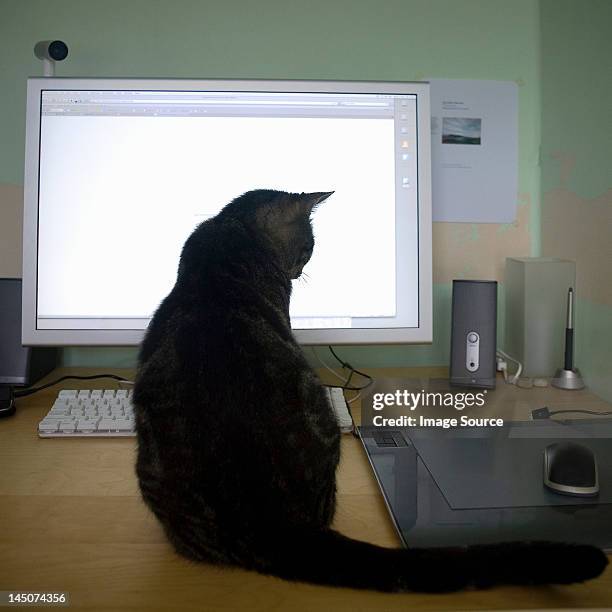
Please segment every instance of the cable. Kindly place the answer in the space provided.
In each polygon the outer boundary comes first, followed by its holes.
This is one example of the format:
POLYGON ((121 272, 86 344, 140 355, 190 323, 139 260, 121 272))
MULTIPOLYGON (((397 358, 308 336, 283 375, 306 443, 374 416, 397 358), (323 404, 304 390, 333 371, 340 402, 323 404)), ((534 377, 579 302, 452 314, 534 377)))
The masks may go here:
POLYGON ((73 379, 82 380, 90 380, 104 378, 110 378, 126 384, 134 384, 134 382, 119 376, 112 374, 102 374, 98 375, 83 376, 73 375, 64 376, 54 381, 38 387, 34 387, 14 392, 14 397, 24 397, 38 392, 55 385, 65 380, 73 379))
POLYGON ((361 376, 368 379, 368 380, 373 381, 373 378, 369 375, 360 371, 355 368, 349 363, 344 361, 336 354, 331 345, 327 345, 329 350, 337 361, 344 367, 342 368, 348 368, 352 371, 361 376))
MULTIPOLYGON (((323 361, 313 347, 311 347, 311 351, 313 355, 322 366, 327 370, 332 373, 334 377, 342 381, 343 385, 346 383, 346 379, 341 376, 334 370, 323 361)), ((339 386, 337 385, 322 385, 325 386, 330 386, 328 387, 339 386)))
POLYGON ((343 368, 348 368, 351 372, 344 388, 347 389, 359 391, 356 396, 347 401, 347 404, 351 404, 356 401, 361 397, 364 390, 371 386, 374 382, 373 377, 355 368, 349 363, 340 358, 333 349, 331 345, 328 345, 328 349, 336 360, 341 364, 343 368), (348 385, 354 373, 368 380, 368 383, 358 388, 349 388, 348 385))
POLYGON ((612 415, 612 411, 600 412, 583 409, 567 409, 551 411, 546 406, 544 407, 532 410, 531 416, 533 420, 541 420, 548 419, 554 415, 570 413, 579 413, 600 416, 605 416, 612 415))
MULTIPOLYGON (((329 384, 324 384, 325 387, 340 388, 344 391, 355 391, 359 392, 354 397, 349 400, 345 399, 347 406, 360 399, 364 390, 371 386, 374 382, 373 377, 356 369, 350 364, 339 357, 329 344, 328 348, 335 359, 341 364, 343 368, 349 369, 349 374, 348 378, 344 379, 334 370, 330 367, 321 359, 312 346, 311 351, 319 363, 327 370, 332 373, 335 377, 343 382, 342 386, 329 384), (353 387, 349 386, 354 374, 361 376, 369 381, 365 385, 358 387, 353 387)), ((353 425, 352 430, 352 435, 358 438, 356 427, 350 407, 348 410, 353 425)))
POLYGON ((570 413, 581 413, 601 416, 612 415, 612 411, 602 412, 592 411, 588 410, 578 409, 571 410, 570 408, 566 410, 558 410, 549 412, 549 415, 552 416, 557 414, 570 413))
POLYGON ((357 395, 349 400, 346 400, 348 404, 351 404, 360 398, 364 389, 363 387, 357 394, 357 395))
POLYGON ((511 356, 500 349, 496 349, 496 353, 509 360, 517 364, 518 367, 517 370, 511 379, 508 379, 507 372, 507 368, 503 370, 504 378, 507 383, 516 385, 519 379, 523 369, 521 362, 511 356))
MULTIPOLYGON (((323 361, 313 347, 311 347, 311 352, 317 361, 336 378, 342 382, 342 385, 328 384, 323 384, 324 387, 332 387, 341 388, 344 390, 357 391, 361 391, 369 387, 373 383, 374 379, 370 376, 355 369, 349 364, 343 365, 343 367, 349 367, 351 371, 349 377, 345 378, 340 375, 323 361), (348 385, 354 373, 356 373, 369 379, 369 382, 365 385, 352 387, 348 385)), ((344 364, 345 362, 339 361, 344 364)))
POLYGON ((353 371, 355 370, 351 370, 347 379, 344 387, 345 389, 349 387, 350 385, 351 380, 355 372, 353 371))
MULTIPOLYGON (((341 364, 343 368, 348 368, 351 374, 348 379, 349 381, 354 373, 368 380, 367 384, 364 385, 358 388, 358 390, 363 390, 369 387, 374 383, 374 379, 369 375, 355 368, 349 363, 343 360, 336 354, 331 345, 328 345, 328 348, 336 360, 341 364)), ((351 401, 355 401, 354 397, 351 401)))
POLYGON ((328 388, 336 388, 341 389, 344 391, 363 391, 368 386, 364 387, 350 387, 339 385, 322 383, 321 386, 328 388))
POLYGON ((0 385, 0 418, 12 416, 16 410, 14 398, 14 389, 10 386, 0 385))

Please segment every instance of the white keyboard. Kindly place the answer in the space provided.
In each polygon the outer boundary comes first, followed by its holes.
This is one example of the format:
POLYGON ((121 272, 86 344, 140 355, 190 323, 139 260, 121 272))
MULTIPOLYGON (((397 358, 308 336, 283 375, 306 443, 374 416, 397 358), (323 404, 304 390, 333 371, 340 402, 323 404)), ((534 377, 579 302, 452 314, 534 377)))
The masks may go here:
MULTIPOLYGON (((38 425, 38 433, 40 437, 124 437, 135 436, 135 429, 133 407, 131 400, 132 390, 61 390, 50 411, 38 425)), ((352 431, 352 421, 342 389, 325 387, 329 401, 336 416, 341 430, 346 433, 352 431)))
POLYGON ((329 401, 336 416, 340 428, 343 433, 349 433, 352 431, 353 423, 343 391, 340 387, 325 387, 329 401))
POLYGON ((135 436, 135 429, 133 407, 131 400, 132 390, 61 390, 50 411, 38 425, 39 437, 118 437, 135 436))

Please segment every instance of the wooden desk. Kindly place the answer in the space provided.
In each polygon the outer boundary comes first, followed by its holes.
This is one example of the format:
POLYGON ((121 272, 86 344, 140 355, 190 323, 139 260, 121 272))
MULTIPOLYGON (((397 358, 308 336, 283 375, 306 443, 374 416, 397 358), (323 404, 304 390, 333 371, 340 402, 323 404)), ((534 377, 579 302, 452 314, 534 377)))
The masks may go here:
MULTIPOLYGON (((0 590, 69 591, 72 609, 105 610, 323 610, 476 610, 541 608, 612 607, 612 569, 595 581, 572 587, 508 588, 443 595, 404 594, 391 595, 290 583, 244 571, 189 563, 174 554, 157 523, 141 501, 134 472, 135 439, 38 439, 36 428, 60 389, 56 387, 18 401, 17 416, 0 421, 0 590)), ((391 548, 400 545, 360 443, 350 435, 343 436, 341 464, 338 475, 339 497, 335 527, 347 535, 391 548)), ((373 375, 444 377, 444 369, 372 370, 373 375)), ((109 380, 92 381, 66 381, 63 388, 113 388, 117 385, 109 380)), ((92 369, 55 370, 48 381, 67 373, 92 374, 92 369)), ((126 370, 109 370, 130 377, 133 373, 126 370)))

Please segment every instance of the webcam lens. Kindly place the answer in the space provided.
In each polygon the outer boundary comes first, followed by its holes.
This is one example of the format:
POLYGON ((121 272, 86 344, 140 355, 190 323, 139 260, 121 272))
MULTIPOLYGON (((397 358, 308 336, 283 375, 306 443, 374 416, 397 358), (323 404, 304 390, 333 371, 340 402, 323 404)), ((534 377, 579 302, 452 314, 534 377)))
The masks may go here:
POLYGON ((63 60, 67 57, 68 53, 68 48, 66 44, 61 41, 57 40, 50 43, 48 48, 48 52, 51 58, 57 61, 63 60))

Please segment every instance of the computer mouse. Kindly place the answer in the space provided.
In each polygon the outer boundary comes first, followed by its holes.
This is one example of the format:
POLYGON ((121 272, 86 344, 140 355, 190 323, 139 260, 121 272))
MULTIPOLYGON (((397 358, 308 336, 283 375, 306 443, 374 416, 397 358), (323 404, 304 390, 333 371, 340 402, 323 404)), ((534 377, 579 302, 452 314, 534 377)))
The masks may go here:
POLYGON ((594 496, 598 494, 599 490, 598 472, 596 458, 590 449, 580 444, 573 442, 561 442, 548 445, 544 451, 544 484, 556 493, 575 496, 594 496))

